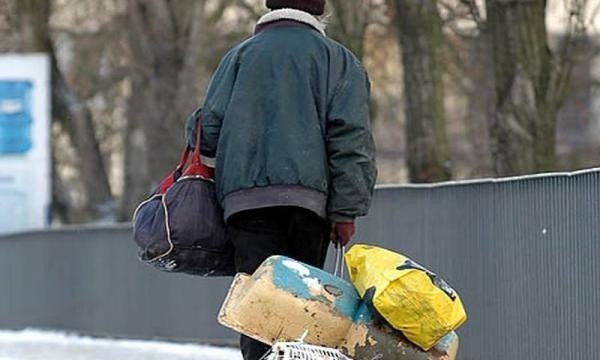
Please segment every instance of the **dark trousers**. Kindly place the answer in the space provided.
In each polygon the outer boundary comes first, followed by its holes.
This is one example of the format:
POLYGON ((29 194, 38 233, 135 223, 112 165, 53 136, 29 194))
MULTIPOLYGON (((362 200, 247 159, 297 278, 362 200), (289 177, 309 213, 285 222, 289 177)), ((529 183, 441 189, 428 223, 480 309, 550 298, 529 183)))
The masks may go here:
MULTIPOLYGON (((273 255, 283 255, 322 269, 326 257, 329 241, 329 226, 326 221, 311 211, 297 207, 272 207, 268 208, 245 211, 232 215, 228 220, 227 225, 228 235, 235 250, 235 261, 236 271, 252 274, 263 261, 273 255)), ((267 345, 243 335, 239 343, 245 360, 258 360, 271 348, 267 345)))

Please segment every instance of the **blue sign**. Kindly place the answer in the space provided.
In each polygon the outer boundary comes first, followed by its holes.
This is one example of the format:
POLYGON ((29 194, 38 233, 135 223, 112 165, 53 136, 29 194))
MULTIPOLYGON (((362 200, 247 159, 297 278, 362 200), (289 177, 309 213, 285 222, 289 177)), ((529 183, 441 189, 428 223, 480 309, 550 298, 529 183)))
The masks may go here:
POLYGON ((31 111, 31 101, 32 83, 29 81, 0 81, 0 155, 5 154, 23 154, 32 148, 31 133, 32 116, 31 111))

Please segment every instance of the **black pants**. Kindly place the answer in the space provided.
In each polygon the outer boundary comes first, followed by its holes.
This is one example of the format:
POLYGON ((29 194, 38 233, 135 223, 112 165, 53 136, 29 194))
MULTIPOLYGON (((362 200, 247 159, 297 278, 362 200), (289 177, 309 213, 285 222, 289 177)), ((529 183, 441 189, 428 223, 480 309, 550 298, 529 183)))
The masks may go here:
MULTIPOLYGON (((284 255, 313 266, 323 268, 329 241, 329 227, 326 221, 309 210, 297 207, 272 207, 268 208, 245 211, 232 215, 228 220, 227 225, 228 235, 235 250, 235 261, 236 271, 252 274, 263 261, 273 255, 284 255)), ((242 335, 240 345, 245 360, 258 360, 269 350, 269 346, 246 336, 242 335)))

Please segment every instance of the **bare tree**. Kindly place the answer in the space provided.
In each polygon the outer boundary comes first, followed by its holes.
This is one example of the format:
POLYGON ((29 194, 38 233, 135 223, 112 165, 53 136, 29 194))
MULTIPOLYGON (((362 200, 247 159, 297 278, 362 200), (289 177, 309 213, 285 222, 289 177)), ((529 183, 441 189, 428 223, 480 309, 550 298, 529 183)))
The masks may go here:
MULTIPOLYGON (((82 179, 85 201, 84 209, 77 209, 80 213, 76 216, 80 220, 90 220, 106 216, 106 208, 112 201, 112 195, 107 173, 94 128, 91 114, 86 104, 67 82, 57 62, 55 48, 51 37, 49 23, 51 12, 51 2, 47 0, 23 0, 17 2, 18 8, 24 19, 23 23, 29 50, 48 53, 51 58, 52 98, 53 120, 60 122, 61 128, 65 129, 77 151, 78 159, 78 171, 82 179)), ((67 201, 68 197, 61 192, 66 188, 61 182, 61 178, 57 174, 56 169, 53 169, 53 200, 58 201, 67 201)), ((70 204, 60 204, 59 208, 70 209, 75 208, 70 204)), ((70 217, 66 210, 63 216, 70 217)), ((61 149, 54 149, 54 154, 61 149)))
POLYGON ((444 95, 442 77, 444 71, 441 58, 442 32, 442 24, 435 0, 395 0, 396 19, 402 56, 406 104, 405 108, 406 118, 407 163, 411 182, 429 182, 446 180, 451 177, 445 124, 444 95))
MULTIPOLYGON (((125 220, 130 218, 136 204, 147 195, 153 185, 175 165, 184 146, 184 120, 201 102, 200 95, 214 65, 214 58, 219 58, 223 50, 210 34, 228 7, 232 5, 233 1, 220 0, 215 8, 209 7, 207 1, 183 0, 174 1, 164 0, 147 1, 139 0, 127 0, 128 27, 127 31, 131 54, 131 93, 128 100, 125 160, 125 183, 120 218, 125 220)), ((220 39, 228 40, 227 24, 220 24, 220 39)), ((233 41, 225 41, 225 48, 232 45, 233 41)))
POLYGON ((569 84, 571 71, 575 60, 577 42, 585 31, 584 15, 587 0, 568 0, 569 17, 566 36, 555 53, 550 50, 546 25, 546 0, 487 0, 487 25, 492 44, 496 94, 496 114, 491 125, 491 132, 495 170, 498 175, 509 175, 552 170, 556 169, 556 123, 557 113, 564 101, 569 84))
POLYGON ((330 36, 346 46, 360 59, 363 59, 364 49, 365 33, 370 21, 370 14, 372 10, 373 0, 358 0, 354 1, 340 0, 329 0, 328 3, 332 10, 332 14, 328 19, 328 32, 330 36))
POLYGON ((446 109, 449 141, 453 162, 453 176, 458 177, 486 177, 493 176, 489 134, 490 120, 494 115, 495 92, 492 56, 490 51, 491 47, 485 28, 482 9, 476 0, 438 0, 438 8, 443 21, 444 45, 445 83, 446 103, 452 106, 446 109))

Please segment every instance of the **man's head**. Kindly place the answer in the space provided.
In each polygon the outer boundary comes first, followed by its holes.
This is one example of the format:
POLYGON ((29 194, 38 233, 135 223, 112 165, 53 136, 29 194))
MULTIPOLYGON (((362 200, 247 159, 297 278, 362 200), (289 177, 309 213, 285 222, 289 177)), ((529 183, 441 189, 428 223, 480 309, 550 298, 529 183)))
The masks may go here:
POLYGON ((266 0, 266 7, 272 10, 280 9, 285 8, 290 8, 304 11, 316 16, 323 15, 325 6, 326 0, 266 0))

